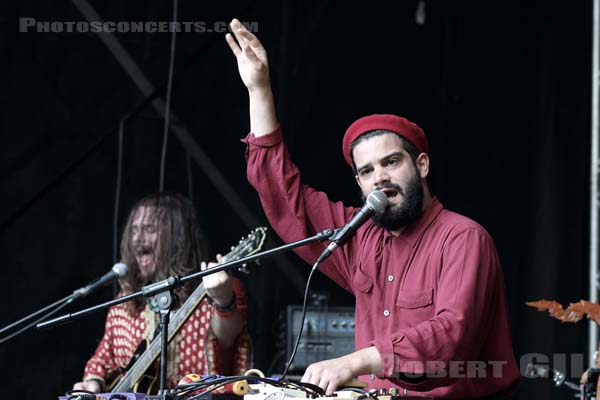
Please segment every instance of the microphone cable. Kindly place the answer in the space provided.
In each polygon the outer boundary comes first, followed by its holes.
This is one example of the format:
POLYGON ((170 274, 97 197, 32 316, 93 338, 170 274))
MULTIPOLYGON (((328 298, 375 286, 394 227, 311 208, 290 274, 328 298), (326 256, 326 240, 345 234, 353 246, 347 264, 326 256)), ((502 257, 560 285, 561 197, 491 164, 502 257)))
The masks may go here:
POLYGON ((20 329, 7 336, 0 339, 0 344, 1 344, 29 329, 38 323, 46 319, 65 307, 73 301, 72 295, 68 296, 44 308, 5 327, 0 329, 0 333, 4 332, 20 324, 53 307, 57 307, 55 308, 36 320, 20 329))
POLYGON ((308 297, 308 291, 310 284, 312 278, 314 273, 317 269, 317 267, 320 261, 318 260, 313 266, 309 275, 306 285, 304 295, 302 311, 302 315, 300 321, 300 327, 298 335, 291 355, 288 361, 280 379, 283 381, 288 373, 297 352, 303 331, 306 314, 307 301, 308 297))
POLYGON ((164 126, 163 141, 161 153, 160 174, 159 192, 164 192, 164 180, 168 134, 170 127, 171 105, 172 85, 175 55, 176 41, 176 29, 178 5, 178 0, 173 0, 173 21, 171 25, 171 38, 170 53, 168 77, 165 105, 164 126))
POLYGON ((116 182, 113 217, 113 262, 115 263, 119 262, 118 257, 119 250, 118 243, 118 230, 119 210, 121 190, 123 155, 123 147, 124 125, 129 116, 129 114, 121 118, 119 125, 117 144, 117 165, 116 182))

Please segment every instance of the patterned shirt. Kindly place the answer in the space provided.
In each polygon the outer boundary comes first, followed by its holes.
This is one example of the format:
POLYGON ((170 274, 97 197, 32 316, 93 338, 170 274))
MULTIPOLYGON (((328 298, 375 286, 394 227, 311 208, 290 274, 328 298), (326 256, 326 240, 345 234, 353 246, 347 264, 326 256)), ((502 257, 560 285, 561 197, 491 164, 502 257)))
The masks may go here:
MULTIPOLYGON (((214 308, 206 298, 201 301, 169 343, 167 371, 167 387, 173 388, 182 376, 193 373, 202 374, 239 375, 251 367, 251 343, 247 331, 247 297, 241 281, 233 277, 233 287, 237 300, 237 311, 242 314, 244 321, 244 328, 237 338, 233 349, 222 348, 210 326, 214 308)), ((132 315, 127 311, 125 304, 119 304, 109 309, 105 324, 105 332, 94 354, 86 364, 83 380, 97 379, 110 384, 121 374, 128 365, 140 343, 145 340, 151 341, 158 324, 158 315, 147 305, 132 315)))

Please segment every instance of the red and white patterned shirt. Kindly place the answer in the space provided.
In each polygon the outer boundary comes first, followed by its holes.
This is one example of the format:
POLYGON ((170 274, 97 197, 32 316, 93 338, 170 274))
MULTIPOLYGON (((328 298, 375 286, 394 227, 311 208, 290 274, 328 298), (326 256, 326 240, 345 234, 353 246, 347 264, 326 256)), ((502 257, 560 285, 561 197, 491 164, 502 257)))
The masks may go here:
MULTIPOLYGON (((233 286, 237 301, 237 311, 241 313, 244 321, 244 327, 232 349, 223 348, 212 331, 210 324, 215 308, 204 297, 168 345, 167 387, 173 388, 182 376, 193 373, 202 374, 240 375, 251 366, 251 342, 247 332, 247 298, 245 290, 240 280, 234 277, 233 286)), ((87 363, 85 367, 83 380, 97 379, 109 384, 117 378, 126 368, 143 340, 151 341, 158 323, 158 316, 148 305, 131 315, 123 303, 109 308, 105 324, 105 332, 94 354, 87 363)))

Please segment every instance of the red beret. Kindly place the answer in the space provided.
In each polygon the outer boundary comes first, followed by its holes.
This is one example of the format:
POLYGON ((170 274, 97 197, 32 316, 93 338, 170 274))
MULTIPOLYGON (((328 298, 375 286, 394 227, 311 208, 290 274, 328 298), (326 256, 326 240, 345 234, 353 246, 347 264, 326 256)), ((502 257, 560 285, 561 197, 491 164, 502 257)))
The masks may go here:
POLYGON ((417 148, 420 152, 429 153, 429 147, 427 139, 423 131, 419 126, 405 118, 389 114, 375 114, 363 117, 355 121, 346 131, 343 140, 343 152, 346 162, 352 166, 352 160, 350 154, 350 147, 352 142, 362 134, 374 130, 385 130, 393 132, 406 139, 417 148))

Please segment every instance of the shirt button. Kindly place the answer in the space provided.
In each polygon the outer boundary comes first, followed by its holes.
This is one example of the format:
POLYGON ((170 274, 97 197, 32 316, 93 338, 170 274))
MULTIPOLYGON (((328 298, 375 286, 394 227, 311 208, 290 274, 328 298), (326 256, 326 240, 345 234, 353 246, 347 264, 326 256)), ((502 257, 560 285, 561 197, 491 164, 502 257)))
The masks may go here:
POLYGON ((386 310, 383 311, 383 315, 387 317, 388 316, 390 315, 390 311, 386 309, 386 310))
POLYGON ((375 379, 375 375, 374 374, 370 374, 370 379, 373 380, 375 379))
POLYGON ((394 280, 394 276, 393 275, 389 275, 387 279, 388 279, 389 282, 392 282, 394 280))

